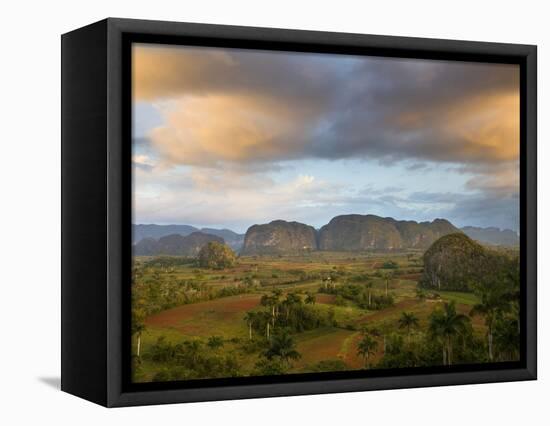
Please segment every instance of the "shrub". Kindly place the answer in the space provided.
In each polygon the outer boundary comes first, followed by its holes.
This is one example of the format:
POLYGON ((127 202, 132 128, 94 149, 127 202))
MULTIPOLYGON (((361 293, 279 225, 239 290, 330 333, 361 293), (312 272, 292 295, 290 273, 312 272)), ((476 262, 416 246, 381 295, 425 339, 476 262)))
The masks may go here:
POLYGON ((386 262, 382 265, 381 269, 398 269, 399 267, 397 263, 391 260, 386 262))

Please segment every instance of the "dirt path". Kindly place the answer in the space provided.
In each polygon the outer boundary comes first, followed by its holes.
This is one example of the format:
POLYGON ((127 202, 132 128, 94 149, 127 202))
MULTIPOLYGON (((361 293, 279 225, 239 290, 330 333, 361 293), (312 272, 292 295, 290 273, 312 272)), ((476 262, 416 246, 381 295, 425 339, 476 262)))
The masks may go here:
POLYGON ((349 330, 339 329, 333 329, 325 334, 316 335, 301 341, 297 345, 297 349, 303 357, 293 363, 297 367, 302 367, 308 365, 313 365, 321 361, 328 360, 343 359, 342 354, 345 342, 354 332, 349 330))

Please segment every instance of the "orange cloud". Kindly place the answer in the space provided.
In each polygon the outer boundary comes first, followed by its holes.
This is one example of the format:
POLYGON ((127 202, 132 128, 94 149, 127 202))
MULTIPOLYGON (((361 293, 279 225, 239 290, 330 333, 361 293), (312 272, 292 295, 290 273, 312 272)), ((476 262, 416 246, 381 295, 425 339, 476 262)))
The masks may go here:
POLYGON ((231 57, 221 49, 199 49, 190 47, 184 48, 178 47, 150 45, 135 45, 132 51, 132 83, 134 100, 149 101, 157 101, 161 99, 168 99, 187 94, 191 92, 198 93, 211 91, 217 80, 221 83, 215 75, 219 70, 229 68, 233 66, 231 57))
POLYGON ((519 156, 519 101, 519 91, 502 91, 504 92, 478 96, 471 96, 457 99, 447 105, 427 108, 422 108, 412 111, 406 111, 396 117, 395 124, 405 132, 412 132, 432 128, 439 129, 440 139, 438 143, 447 148, 450 154, 456 156, 457 161, 467 161, 469 157, 473 159, 484 158, 491 162, 495 162, 517 160, 519 156))
POLYGON ((168 162, 175 164, 214 165, 220 162, 246 163, 248 161, 263 161, 283 157, 295 149, 296 138, 301 126, 292 114, 292 111, 272 102, 266 102, 261 99, 245 96, 211 95, 213 96, 188 96, 169 104, 164 111, 165 125, 151 130, 150 137, 153 144, 168 162))
POLYGON ((450 109, 448 116, 447 132, 456 135, 465 142, 465 149, 473 151, 473 155, 485 155, 492 158, 496 161, 507 161, 519 159, 519 147, 520 105, 519 92, 505 92, 467 100, 455 107, 450 109))

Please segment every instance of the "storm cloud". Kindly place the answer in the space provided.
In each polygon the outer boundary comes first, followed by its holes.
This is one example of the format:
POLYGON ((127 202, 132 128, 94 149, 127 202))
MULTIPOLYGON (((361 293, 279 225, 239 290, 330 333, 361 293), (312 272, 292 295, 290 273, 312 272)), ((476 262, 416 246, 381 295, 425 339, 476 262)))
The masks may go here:
POLYGON ((151 137, 167 158, 177 163, 264 162, 303 158, 352 158, 365 156, 390 160, 411 159, 452 162, 492 163, 517 159, 519 144, 519 72, 516 66, 503 65, 308 54, 296 54, 233 50, 146 46, 134 48, 134 99, 159 102, 167 125, 156 128, 151 137))
MULTIPOLYGON (((517 229, 517 213, 519 138, 519 68, 511 65, 262 51, 233 49, 135 45, 133 51, 134 127, 141 155, 135 163, 144 173, 141 181, 149 183, 170 168, 181 169, 190 176, 210 173, 226 185, 245 179, 255 181, 260 173, 300 166, 301 162, 320 160, 324 162, 359 161, 369 168, 374 163, 396 165, 415 177, 439 165, 446 165, 456 181, 465 180, 458 196, 454 187, 449 193, 455 194, 444 212, 468 224, 481 224, 492 206, 500 211, 499 224, 517 229), (468 223, 468 214, 476 223, 468 223)), ((335 205, 356 205, 362 198, 327 192, 324 205, 333 209, 335 205)), ((409 187, 407 200, 397 200, 395 206, 408 204, 430 209, 418 191, 409 187)), ((383 200, 379 194, 375 203, 387 206, 392 200, 383 200)))

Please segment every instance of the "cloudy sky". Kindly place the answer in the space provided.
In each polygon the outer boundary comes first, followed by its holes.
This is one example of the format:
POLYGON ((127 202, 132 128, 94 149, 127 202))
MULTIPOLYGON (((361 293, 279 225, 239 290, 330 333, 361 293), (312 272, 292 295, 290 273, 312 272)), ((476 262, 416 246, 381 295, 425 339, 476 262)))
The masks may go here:
POLYGON ((319 227, 341 213, 373 214, 420 221, 446 218, 458 226, 493 226, 519 230, 519 69, 513 65, 504 65, 372 57, 136 44, 133 49, 133 131, 134 223, 179 224, 229 228, 243 233, 248 226, 277 219, 294 220, 319 227))

